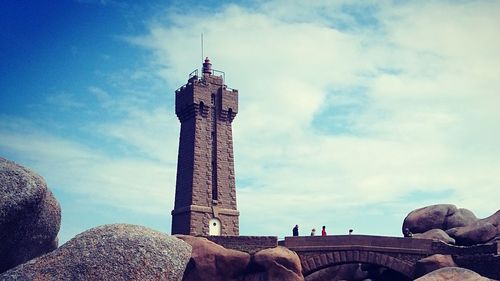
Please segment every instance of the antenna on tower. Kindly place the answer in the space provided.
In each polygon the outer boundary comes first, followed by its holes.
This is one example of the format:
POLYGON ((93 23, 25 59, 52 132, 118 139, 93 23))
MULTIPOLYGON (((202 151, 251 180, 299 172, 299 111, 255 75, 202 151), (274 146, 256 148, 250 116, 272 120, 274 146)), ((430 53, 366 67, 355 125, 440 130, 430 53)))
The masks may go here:
POLYGON ((204 60, 203 40, 203 33, 201 33, 201 62, 205 61, 204 60))

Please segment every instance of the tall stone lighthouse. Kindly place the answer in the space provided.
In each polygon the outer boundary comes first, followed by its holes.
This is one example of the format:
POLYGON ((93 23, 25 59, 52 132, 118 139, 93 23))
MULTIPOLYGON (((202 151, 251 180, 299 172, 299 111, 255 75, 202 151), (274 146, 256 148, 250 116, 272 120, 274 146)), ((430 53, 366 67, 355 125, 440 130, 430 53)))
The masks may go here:
POLYGON ((175 102, 175 112, 181 124, 177 170, 175 204, 172 214, 172 234, 205 235, 222 235, 226 236, 239 235, 239 213, 237 209, 236 197, 232 129, 231 125, 238 111, 238 91, 228 88, 224 83, 224 77, 222 72, 213 70, 210 61, 207 57, 203 64, 201 76, 198 76, 197 70, 192 73, 186 84, 176 91, 175 102))

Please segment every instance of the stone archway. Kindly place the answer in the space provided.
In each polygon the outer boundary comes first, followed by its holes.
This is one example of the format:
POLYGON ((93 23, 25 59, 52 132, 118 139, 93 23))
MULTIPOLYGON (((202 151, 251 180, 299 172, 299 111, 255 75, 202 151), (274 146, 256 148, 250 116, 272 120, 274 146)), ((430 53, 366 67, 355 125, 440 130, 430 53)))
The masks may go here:
POLYGON ((414 270, 414 266, 412 263, 395 258, 391 256, 375 252, 354 250, 348 250, 346 251, 324 252, 312 254, 301 257, 304 277, 305 277, 317 271, 333 266, 345 264, 365 263, 387 268, 391 270, 399 273, 407 277, 411 280, 413 278, 414 270))

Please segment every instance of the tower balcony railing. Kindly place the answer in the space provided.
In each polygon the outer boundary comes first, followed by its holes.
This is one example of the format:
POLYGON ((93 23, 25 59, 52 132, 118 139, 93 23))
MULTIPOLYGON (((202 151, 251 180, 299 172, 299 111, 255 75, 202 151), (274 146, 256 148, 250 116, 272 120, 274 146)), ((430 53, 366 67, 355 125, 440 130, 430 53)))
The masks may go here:
MULTIPOLYGON (((192 82, 194 80, 201 80, 204 78, 200 78, 199 73, 199 69, 194 69, 189 75, 188 82, 189 80, 188 84, 192 82)), ((222 77, 223 81, 225 81, 225 72, 213 69, 212 70, 212 75, 220 77, 222 77)), ((230 88, 225 84, 223 86, 226 90, 234 92, 238 90, 231 88, 230 88)), ((176 93, 186 87, 186 85, 183 85, 180 87, 175 91, 176 93)))
MULTIPOLYGON (((212 70, 212 75, 220 77, 224 78, 223 79, 224 82, 225 80, 225 72, 213 69, 212 70)), ((194 77, 199 77, 199 69, 196 69, 189 74, 189 79, 193 78, 194 77)))

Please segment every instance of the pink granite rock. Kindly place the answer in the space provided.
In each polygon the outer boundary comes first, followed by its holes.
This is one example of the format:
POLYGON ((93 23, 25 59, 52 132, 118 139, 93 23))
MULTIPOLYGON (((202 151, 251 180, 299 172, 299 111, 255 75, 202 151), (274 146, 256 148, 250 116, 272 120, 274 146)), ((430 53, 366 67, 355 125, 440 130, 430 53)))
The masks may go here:
POLYGON ((275 248, 264 249, 254 254, 252 262, 252 267, 258 269, 257 272, 251 273, 244 279, 245 281, 256 280, 280 280, 299 281, 303 281, 302 270, 300 259, 296 253, 284 247, 279 246, 275 248))
POLYGON ((59 231, 61 218, 61 212, 59 204, 47 186, 45 180, 40 176, 32 171, 4 158, 0 158, 0 273, 10 268, 51 251, 57 248, 57 235, 59 231))
POLYGON ((415 238, 428 239, 439 240, 445 243, 451 244, 455 244, 455 240, 451 237, 444 231, 440 229, 432 229, 423 233, 419 233, 413 234, 414 239, 415 238))
POLYGON ((456 267, 446 267, 431 272, 415 280, 416 281, 490 281, 490 279, 481 276, 473 271, 467 269, 456 267))
POLYGON ((135 280, 181 281, 185 269, 191 254, 191 248, 189 244, 172 236, 140 226, 124 224, 114 224, 97 227, 86 231, 78 235, 54 251, 9 270, 0 275, 0 280, 4 281, 31 280, 59 280, 63 281, 106 280, 112 281, 135 280))
POLYGON ((457 265, 454 261, 451 255, 446 255, 436 254, 422 259, 417 262, 416 267, 416 272, 417 276, 421 276, 441 268, 448 267, 456 267, 457 265))
POLYGON ((240 280, 245 275, 250 263, 250 255, 247 253, 225 248, 204 238, 185 235, 176 235, 176 237, 190 244, 192 248, 192 253, 190 261, 185 272, 183 281, 193 281, 202 280, 206 281, 227 280, 240 280))

